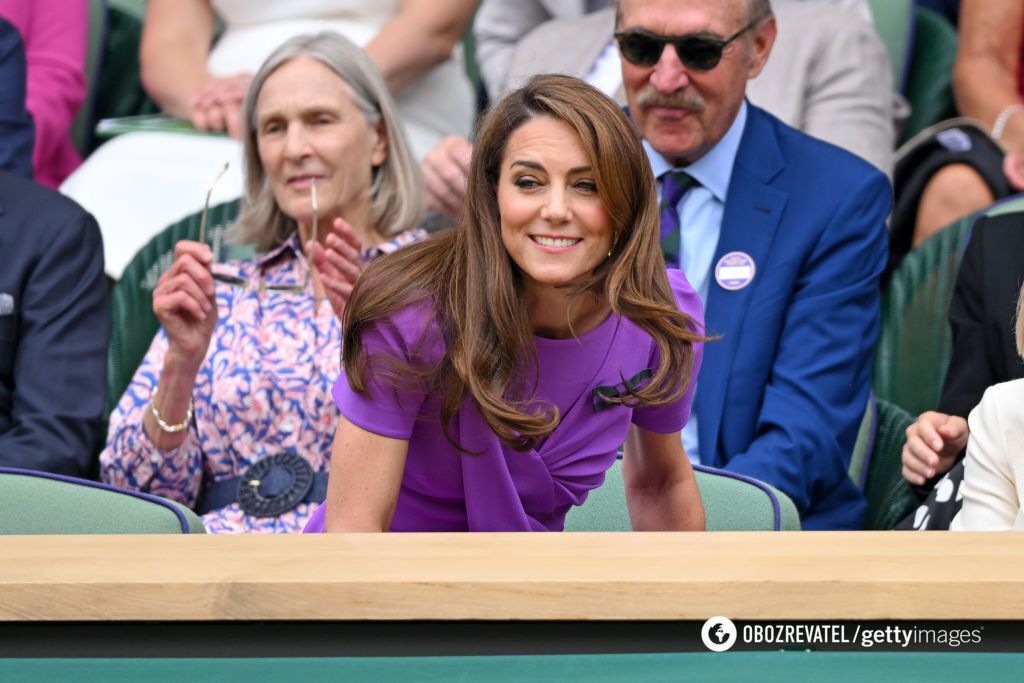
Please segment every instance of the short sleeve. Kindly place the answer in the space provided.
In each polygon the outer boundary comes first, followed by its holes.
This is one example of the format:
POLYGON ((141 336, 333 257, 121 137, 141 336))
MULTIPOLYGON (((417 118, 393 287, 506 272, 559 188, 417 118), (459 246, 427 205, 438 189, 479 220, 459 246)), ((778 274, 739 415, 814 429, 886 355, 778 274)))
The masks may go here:
POLYGON ((349 421, 365 430, 387 437, 409 440, 427 397, 427 389, 423 382, 408 380, 397 385, 381 372, 389 358, 408 366, 432 369, 443 355, 443 344, 431 311, 426 306, 413 306, 402 310, 388 318, 372 323, 362 334, 366 363, 365 377, 367 393, 353 391, 344 370, 335 384, 332 393, 340 411, 349 421))
MULTIPOLYGON (((689 382, 685 392, 675 401, 661 406, 640 407, 634 410, 632 421, 635 425, 648 431, 664 434, 681 431, 688 421, 691 413, 694 394, 703 356, 703 342, 694 342, 693 347, 693 362, 690 372, 689 382)), ((693 331, 697 334, 704 334, 703 306, 698 295, 681 271, 674 269, 668 269, 669 282, 679 310, 689 317, 693 324, 693 331)), ((649 367, 656 368, 660 365, 660 355, 653 340, 649 367)))

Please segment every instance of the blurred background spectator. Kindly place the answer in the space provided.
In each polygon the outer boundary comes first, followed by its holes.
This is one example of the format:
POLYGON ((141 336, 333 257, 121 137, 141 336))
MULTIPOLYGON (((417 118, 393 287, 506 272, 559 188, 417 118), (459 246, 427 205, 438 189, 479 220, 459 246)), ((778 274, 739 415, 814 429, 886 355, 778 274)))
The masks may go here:
POLYGON ((22 36, 27 66, 27 85, 26 106, 34 121, 35 134, 32 160, 36 182, 55 188, 82 162, 70 135, 72 123, 86 95, 85 70, 89 23, 87 0, 0 0, 0 15, 14 26, 22 36))

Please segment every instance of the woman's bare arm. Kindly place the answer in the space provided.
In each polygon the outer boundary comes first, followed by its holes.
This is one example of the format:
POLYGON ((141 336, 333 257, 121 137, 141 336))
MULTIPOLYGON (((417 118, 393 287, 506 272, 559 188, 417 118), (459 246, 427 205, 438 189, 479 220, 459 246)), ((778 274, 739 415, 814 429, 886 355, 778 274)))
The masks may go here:
POLYGON ((383 75, 392 93, 397 93, 417 81, 421 76, 451 56, 454 46, 461 38, 476 8, 476 0, 402 0, 399 13, 366 45, 366 50, 383 75))
POLYGON ((143 86, 166 113, 189 120, 191 99, 212 77, 206 67, 215 25, 215 16, 209 0, 149 0, 140 45, 140 63, 143 86))
POLYGON ((388 532, 395 511, 408 450, 408 441, 386 437, 368 431, 350 422, 341 415, 332 449, 329 484, 326 501, 325 532, 388 532))
POLYGON ((693 469, 682 445, 680 433, 659 434, 632 425, 626 443, 622 468, 628 507, 634 531, 699 531, 705 528, 704 512, 693 469))

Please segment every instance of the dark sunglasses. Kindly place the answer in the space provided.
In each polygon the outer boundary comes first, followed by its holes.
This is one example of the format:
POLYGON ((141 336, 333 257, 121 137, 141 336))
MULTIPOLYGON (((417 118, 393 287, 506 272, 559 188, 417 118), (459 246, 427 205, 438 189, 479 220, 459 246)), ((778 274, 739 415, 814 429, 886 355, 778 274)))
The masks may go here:
POLYGON ((654 66, 660 59, 666 45, 672 43, 681 62, 688 68, 699 71, 709 71, 717 66, 726 47, 744 33, 754 27, 760 20, 749 23, 730 37, 723 39, 702 35, 676 36, 664 36, 641 29, 618 31, 614 34, 623 57, 632 64, 645 67, 654 66))

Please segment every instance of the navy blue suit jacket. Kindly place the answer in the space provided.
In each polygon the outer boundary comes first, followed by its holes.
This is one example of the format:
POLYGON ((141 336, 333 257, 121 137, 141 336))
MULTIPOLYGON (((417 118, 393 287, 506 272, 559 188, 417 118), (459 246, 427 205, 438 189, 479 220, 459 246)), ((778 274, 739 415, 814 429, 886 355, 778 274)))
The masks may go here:
POLYGON ((109 337, 109 312, 100 233, 95 220, 78 205, 54 191, 0 171, 0 466, 21 467, 79 476, 90 475, 94 458, 102 441, 102 414, 105 396, 107 346, 109 337))
POLYGON ((705 311, 707 333, 722 338, 707 344, 695 402, 702 462, 757 478, 776 486, 794 500, 805 529, 861 529, 866 502, 846 473, 868 398, 873 350, 879 330, 880 306, 879 277, 886 263, 888 239, 885 221, 893 202, 887 177, 854 155, 791 128, 763 110, 751 106, 727 194, 721 230, 713 265, 727 252, 745 252, 757 264, 753 281, 743 289, 728 292, 712 278, 705 311))

